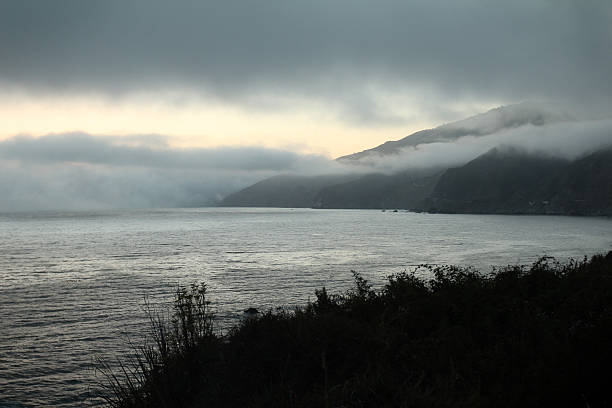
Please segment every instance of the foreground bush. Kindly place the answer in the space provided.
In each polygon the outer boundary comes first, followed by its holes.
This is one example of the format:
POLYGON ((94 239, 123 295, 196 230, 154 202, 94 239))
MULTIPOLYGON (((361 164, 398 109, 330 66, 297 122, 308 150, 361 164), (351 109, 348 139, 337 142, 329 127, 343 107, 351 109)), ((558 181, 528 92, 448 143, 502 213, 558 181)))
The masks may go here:
POLYGON ((214 333, 203 286, 194 286, 177 294, 172 320, 153 319, 155 334, 153 343, 140 349, 138 356, 122 378, 112 377, 113 397, 108 401, 115 407, 363 407, 393 406, 404 407, 472 407, 611 406, 609 370, 612 364, 612 253, 562 265, 544 257, 530 268, 507 267, 487 276, 459 267, 429 268, 431 279, 421 279, 408 272, 390 276, 384 288, 376 291, 356 273, 355 287, 344 294, 329 294, 324 288, 316 292, 316 301, 296 311, 270 311, 255 319, 248 319, 223 336, 214 333))

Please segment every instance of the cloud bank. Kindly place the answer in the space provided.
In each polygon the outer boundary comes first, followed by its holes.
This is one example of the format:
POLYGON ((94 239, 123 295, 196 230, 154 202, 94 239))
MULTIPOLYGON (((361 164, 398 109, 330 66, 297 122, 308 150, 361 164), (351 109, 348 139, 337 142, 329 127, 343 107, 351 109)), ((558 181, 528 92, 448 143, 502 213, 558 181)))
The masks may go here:
POLYGON ((144 136, 121 138, 89 135, 84 133, 51 134, 40 138, 20 136, 0 142, 0 189, 2 193, 0 211, 25 211, 63 209, 84 209, 212 206, 223 196, 267 177, 281 173, 318 174, 335 171, 339 165, 325 157, 314 155, 304 155, 288 151, 251 147, 204 149, 176 149, 165 146, 162 136, 151 138, 144 136))
MULTIPOLYGON (((123 138, 104 137, 75 132, 64 134, 53 134, 38 138, 20 136, 0 142, 0 158, 39 163, 66 163, 70 162, 124 167, 126 166, 164 169, 223 170, 240 171, 295 171, 306 172, 329 161, 321 156, 313 155, 302 155, 288 151, 255 147, 223 147, 207 149, 202 148, 180 149, 166 147, 152 147, 145 136, 123 138)), ((155 141, 159 144, 159 135, 155 141)))
POLYGON ((3 193, 0 211, 28 210, 187 207, 214 205, 224 196, 270 176, 281 174, 318 175, 326 174, 383 172, 389 174, 407 169, 444 168, 462 165, 493 148, 502 146, 517 147, 528 153, 571 160, 600 149, 612 147, 612 119, 598 120, 574 120, 565 114, 542 116, 553 122, 534 125, 520 115, 534 116, 524 105, 446 125, 441 128, 471 129, 471 133, 459 137, 456 141, 421 144, 391 155, 370 155, 355 164, 335 161, 323 156, 300 154, 291 151, 253 147, 230 147, 210 149, 180 149, 168 147, 162 135, 135 135, 124 137, 95 136, 84 133, 53 134, 38 138, 19 136, 0 142, 0 189, 3 193))
POLYGON ((296 100, 320 101, 335 108, 344 119, 363 125, 370 123, 402 123, 412 116, 389 95, 401 95, 410 99, 423 115, 437 115, 437 119, 457 119, 453 103, 474 101, 501 102, 540 99, 569 100, 605 113, 612 104, 612 51, 612 3, 606 0, 518 0, 502 3, 485 0, 442 1, 353 0, 288 2, 281 0, 259 2, 182 0, 170 2, 160 0, 100 1, 63 0, 59 2, 28 0, 4 0, 0 6, 0 85, 36 93, 76 93, 99 92, 113 97, 145 90, 168 89, 193 92, 204 97, 236 103, 248 109, 278 109, 296 100))
POLYGON ((420 144, 416 146, 406 148, 396 155, 381 156, 376 154, 371 155, 362 160, 362 164, 370 169, 387 173, 392 173, 406 169, 417 168, 440 167, 444 168, 460 166, 496 147, 514 147, 529 154, 573 160, 582 156, 604 148, 612 148, 612 120, 568 121, 548 124, 540 126, 529 124, 517 127, 502 128, 494 133, 482 135, 492 123, 488 122, 483 123, 484 129, 474 128, 474 133, 461 137, 454 142, 420 144))

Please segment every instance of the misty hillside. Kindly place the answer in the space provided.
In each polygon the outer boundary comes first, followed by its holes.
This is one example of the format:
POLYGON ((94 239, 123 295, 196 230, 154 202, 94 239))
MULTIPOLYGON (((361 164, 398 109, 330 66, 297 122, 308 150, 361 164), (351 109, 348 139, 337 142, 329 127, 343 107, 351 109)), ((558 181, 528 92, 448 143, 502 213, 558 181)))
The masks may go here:
POLYGON ((219 205, 226 206, 308 207, 317 208, 409 209, 434 212, 528 214, 580 214, 595 215, 612 214, 612 157, 609 149, 612 143, 606 122, 584 123, 574 120, 564 111, 540 104, 522 103, 495 109, 467 119, 416 133, 401 140, 386 143, 370 150, 339 158, 336 163, 344 167, 345 175, 325 176, 278 176, 264 180, 225 198, 219 205), (477 137, 460 139, 468 135, 477 137), (360 173, 354 173, 357 165, 360 173))
POLYGON ((340 208, 363 209, 408 208, 412 208, 430 195, 441 173, 440 169, 405 171, 394 175, 376 174, 370 174, 351 181, 323 188, 316 196, 313 204, 313 208, 340 208))
POLYGON ((239 207, 249 206, 260 207, 329 208, 375 209, 386 208, 412 208, 426 198, 431 193, 440 174, 440 169, 406 171, 391 175, 380 174, 321 176, 278 176, 269 178, 230 195, 221 201, 220 206, 239 207))
POLYGON ((400 153, 402 149, 428 143, 445 142, 452 142, 464 136, 483 136, 492 134, 504 129, 510 129, 529 124, 536 126, 571 120, 572 118, 570 114, 558 109, 553 110, 550 105, 528 102, 499 107, 466 119, 442 125, 436 128, 419 131, 396 141, 389 141, 371 149, 338 158, 339 161, 349 161, 353 162, 368 158, 368 156, 385 156, 400 153))
POLYGON ((496 148, 463 166, 447 170, 440 178, 430 197, 423 201, 419 209, 430 212, 459 213, 541 214, 608 215, 612 215, 612 150, 602 150, 572 161, 529 154, 516 149, 502 149, 496 148))
POLYGON ((222 200, 219 205, 230 207, 280 207, 289 208, 312 207, 316 196, 324 188, 333 185, 353 180, 359 176, 355 175, 304 176, 303 176, 280 175, 263 180, 251 186, 229 195, 222 200))
POLYGON ((227 206, 249 206, 372 209, 398 208, 420 211, 450 213, 538 214, 599 215, 612 215, 612 150, 601 150, 572 161, 564 159, 533 154, 519 149, 506 147, 493 149, 464 165, 446 170, 438 169, 404 171, 394 175, 372 174, 357 176, 322 176, 312 177, 280 176, 265 180, 226 198, 220 205, 227 206))

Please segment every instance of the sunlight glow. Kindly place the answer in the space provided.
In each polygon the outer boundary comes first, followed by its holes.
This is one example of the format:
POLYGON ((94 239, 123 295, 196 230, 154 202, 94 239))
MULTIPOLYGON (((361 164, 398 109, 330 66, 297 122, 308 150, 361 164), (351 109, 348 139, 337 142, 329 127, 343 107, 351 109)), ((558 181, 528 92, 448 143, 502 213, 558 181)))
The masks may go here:
POLYGON ((32 97, 21 94, 9 93, 0 98, 0 115, 7 120, 0 122, 0 140, 20 134, 39 136, 51 133, 76 131, 113 136, 154 134, 167 136, 169 145, 175 147, 213 147, 218 146, 251 145, 285 149, 303 153, 316 153, 334 157, 367 149, 389 140, 395 140, 433 124, 416 121, 409 126, 398 124, 387 124, 367 127, 342 121, 325 107, 301 103, 281 109, 245 109, 229 103, 192 98, 186 99, 175 98, 171 95, 146 95, 112 98, 93 95, 85 96, 54 96, 32 97))

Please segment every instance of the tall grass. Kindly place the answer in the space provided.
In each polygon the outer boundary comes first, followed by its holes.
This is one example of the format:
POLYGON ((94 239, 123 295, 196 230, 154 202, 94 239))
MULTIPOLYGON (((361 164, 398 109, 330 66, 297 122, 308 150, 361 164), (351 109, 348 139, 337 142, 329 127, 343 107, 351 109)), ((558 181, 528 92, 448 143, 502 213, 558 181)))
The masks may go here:
POLYGON ((430 272, 428 280, 406 272, 391 276, 381 290, 375 290, 358 274, 354 274, 355 286, 343 294, 329 294, 325 288, 315 291, 316 301, 292 311, 268 311, 256 319, 245 320, 223 336, 214 333, 204 286, 198 285, 177 292, 170 319, 151 318, 152 336, 121 378, 110 377, 112 396, 108 402, 114 407, 338 407, 403 406, 420 407, 473 407, 610 406, 609 375, 612 357, 612 252, 607 255, 561 264, 545 257, 528 268, 513 266, 499 269, 488 275, 460 267, 424 267, 430 272))
POLYGON ((218 339, 213 333, 213 315, 210 309, 210 303, 207 299, 205 284, 195 283, 188 287, 180 287, 176 289, 171 311, 158 310, 146 303, 145 308, 149 321, 149 332, 141 345, 135 347, 132 354, 119 364, 119 372, 102 361, 101 368, 107 379, 105 399, 110 407, 181 407, 204 383, 206 376, 204 369, 208 363, 206 350, 214 347, 218 339))

